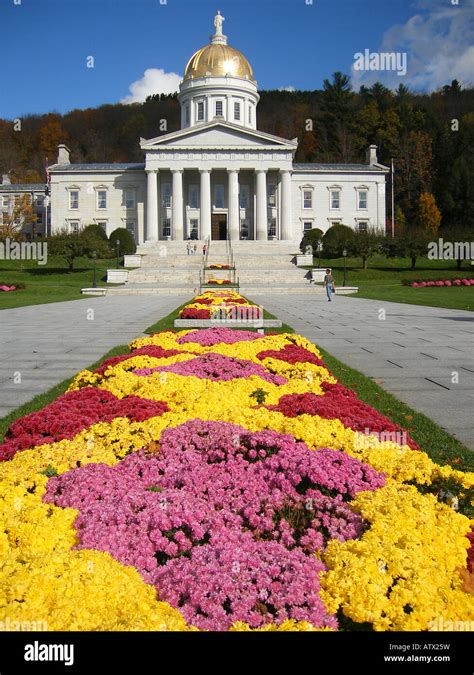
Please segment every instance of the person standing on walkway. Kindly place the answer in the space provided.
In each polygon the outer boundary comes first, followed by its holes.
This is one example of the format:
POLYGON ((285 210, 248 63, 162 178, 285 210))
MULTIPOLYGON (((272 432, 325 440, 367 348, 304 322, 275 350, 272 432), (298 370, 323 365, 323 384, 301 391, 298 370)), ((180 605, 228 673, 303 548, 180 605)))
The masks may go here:
POLYGON ((189 256, 191 253, 191 244, 188 242, 186 246, 187 250, 187 255, 189 256))
POLYGON ((195 242, 193 249, 193 254, 194 256, 197 252, 197 245, 195 242))
POLYGON ((207 248, 206 244, 204 244, 202 250, 203 256, 205 256, 207 248))
POLYGON ((334 282, 330 269, 326 269, 326 272, 323 283, 325 288, 326 288, 326 295, 327 293, 328 301, 331 302, 332 300, 332 295, 335 291, 334 282))

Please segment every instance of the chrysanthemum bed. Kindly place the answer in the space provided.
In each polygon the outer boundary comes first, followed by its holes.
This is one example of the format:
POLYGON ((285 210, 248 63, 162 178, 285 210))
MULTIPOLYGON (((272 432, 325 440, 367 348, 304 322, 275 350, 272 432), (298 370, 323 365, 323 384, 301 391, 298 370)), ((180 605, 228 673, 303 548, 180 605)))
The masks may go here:
POLYGON ((473 475, 435 464, 406 433, 339 384, 324 365, 317 349, 302 336, 287 334, 263 336, 251 332, 214 328, 179 332, 168 331, 133 341, 127 354, 107 360, 96 372, 81 371, 66 394, 47 407, 12 423, 0 448, 1 557, 0 608, 13 621, 47 621, 49 630, 336 630, 358 624, 373 630, 428 630, 442 616, 444 621, 474 621, 473 599, 469 587, 473 475), (455 494, 458 511, 441 499, 447 482, 455 494))

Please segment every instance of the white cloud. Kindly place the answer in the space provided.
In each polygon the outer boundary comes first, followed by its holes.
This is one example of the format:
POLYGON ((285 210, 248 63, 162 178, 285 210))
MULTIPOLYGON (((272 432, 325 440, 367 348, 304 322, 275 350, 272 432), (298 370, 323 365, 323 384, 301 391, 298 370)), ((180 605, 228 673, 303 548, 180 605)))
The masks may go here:
POLYGON ((290 85, 289 85, 285 87, 281 87, 277 90, 281 91, 294 92, 296 91, 296 90, 294 86, 290 85))
MULTIPOLYGON (((353 85, 357 89, 363 84, 369 86, 378 80, 390 88, 397 88, 401 83, 413 89, 428 91, 435 90, 457 78, 465 87, 473 83, 474 45, 474 0, 463 0, 456 6, 445 0, 419 0, 416 6, 419 12, 410 18, 405 24, 393 26, 385 32, 380 46, 369 51, 406 53, 408 66, 406 75, 400 77, 395 71, 362 71, 352 70, 353 85)), ((368 45, 361 45, 360 52, 364 52, 368 45)))
POLYGON ((142 78, 133 82, 129 88, 130 94, 121 100, 121 103, 127 104, 138 102, 144 102, 147 96, 155 94, 170 94, 178 91, 179 85, 182 78, 177 73, 166 73, 163 69, 149 68, 144 73, 142 78))

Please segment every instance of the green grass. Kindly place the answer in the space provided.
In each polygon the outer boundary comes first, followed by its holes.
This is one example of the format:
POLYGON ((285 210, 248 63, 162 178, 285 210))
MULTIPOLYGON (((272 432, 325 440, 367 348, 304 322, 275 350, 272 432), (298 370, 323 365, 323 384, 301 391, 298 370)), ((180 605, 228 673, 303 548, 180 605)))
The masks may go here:
MULTIPOLYGON (((346 285, 359 287, 359 293, 350 297, 373 299, 429 306, 474 311, 474 287, 435 287, 415 289, 402 285, 402 280, 435 279, 447 279, 467 277, 474 277, 474 267, 464 262, 461 271, 457 270, 455 261, 439 261, 424 259, 419 259, 415 270, 410 270, 411 260, 398 258, 392 259, 381 256, 375 256, 369 260, 369 269, 363 270, 360 258, 346 258, 346 285)), ((344 258, 331 260, 321 258, 321 267, 332 267, 336 286, 343 284, 344 258)), ((314 266, 318 266, 319 258, 314 256, 314 266)))
MULTIPOLYGON (((73 272, 69 272, 63 258, 49 258, 47 265, 42 266, 33 261, 10 261, 0 260, 0 283, 5 283, 11 285, 20 283, 25 285, 24 289, 6 293, 0 293, 0 310, 2 309, 80 299, 88 297, 81 295, 81 288, 93 286, 93 260, 86 258, 80 258, 76 259, 73 272)), ((97 286, 108 286, 105 282, 107 269, 116 267, 116 258, 112 259, 97 260, 97 286)))
POLYGON ((387 392, 370 378, 349 367, 318 346, 324 361, 327 366, 342 384, 354 390, 359 398, 408 431, 411 436, 434 461, 440 464, 449 464, 459 470, 474 471, 474 452, 453 437, 424 415, 415 411, 407 405, 403 403, 387 392))

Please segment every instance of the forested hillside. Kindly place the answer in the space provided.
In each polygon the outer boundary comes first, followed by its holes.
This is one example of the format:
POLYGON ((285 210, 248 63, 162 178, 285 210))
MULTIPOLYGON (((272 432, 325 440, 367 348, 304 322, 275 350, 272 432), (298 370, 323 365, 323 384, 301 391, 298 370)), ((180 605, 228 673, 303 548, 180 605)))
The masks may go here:
MULTIPOLYGON (((414 94, 401 85, 395 94, 380 84, 353 93, 348 76, 336 72, 331 80, 325 80, 323 90, 307 91, 262 91, 258 112, 258 125, 261 130, 284 137, 300 139, 296 162, 365 162, 365 149, 372 143, 379 145, 379 161, 390 166, 392 156, 396 166, 396 189, 399 219, 405 219, 408 226, 415 222, 423 192, 432 194, 441 213, 443 227, 474 225, 474 89, 463 89, 457 81, 432 94, 414 94)), ((73 162, 131 162, 144 160, 139 145, 140 137, 149 138, 178 129, 180 125, 179 104, 175 95, 157 95, 140 104, 125 105, 121 104, 105 105, 95 109, 74 110, 64 115, 54 113, 27 116, 18 121, 0 119, 0 173, 10 172, 13 182, 43 182, 45 157, 52 163, 56 162, 57 144, 64 142, 71 148, 73 162)))

